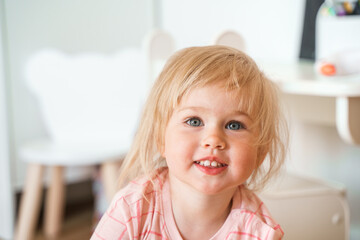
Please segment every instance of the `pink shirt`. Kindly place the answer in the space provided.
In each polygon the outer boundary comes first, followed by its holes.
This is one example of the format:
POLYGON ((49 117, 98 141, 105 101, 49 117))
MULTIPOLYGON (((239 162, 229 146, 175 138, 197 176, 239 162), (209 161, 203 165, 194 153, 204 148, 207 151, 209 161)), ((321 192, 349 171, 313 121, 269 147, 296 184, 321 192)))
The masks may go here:
MULTIPOLYGON (((167 175, 168 171, 166 168, 160 172, 159 178, 154 181, 161 191, 155 190, 151 182, 144 179, 130 183, 115 195, 110 206, 98 224, 90 240, 107 239, 105 240, 120 239, 170 239, 177 240, 182 238, 177 228, 172 211, 170 196, 170 189, 167 175)), ((217 240, 232 239, 256 239, 260 240, 271 239, 281 239, 283 232, 281 228, 271 217, 269 212, 262 202, 255 194, 248 190, 244 186, 240 186, 233 196, 233 203, 231 211, 224 224, 219 230, 211 239, 217 240)))

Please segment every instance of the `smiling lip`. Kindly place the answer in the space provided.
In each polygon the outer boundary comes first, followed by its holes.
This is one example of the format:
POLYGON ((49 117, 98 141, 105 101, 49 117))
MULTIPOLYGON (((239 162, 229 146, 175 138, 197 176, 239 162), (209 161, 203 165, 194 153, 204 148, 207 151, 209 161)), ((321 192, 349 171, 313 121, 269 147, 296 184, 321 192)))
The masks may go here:
POLYGON ((199 170, 208 175, 215 175, 219 174, 225 170, 228 166, 227 164, 226 164, 218 158, 214 156, 210 156, 194 161, 195 165, 199 170))

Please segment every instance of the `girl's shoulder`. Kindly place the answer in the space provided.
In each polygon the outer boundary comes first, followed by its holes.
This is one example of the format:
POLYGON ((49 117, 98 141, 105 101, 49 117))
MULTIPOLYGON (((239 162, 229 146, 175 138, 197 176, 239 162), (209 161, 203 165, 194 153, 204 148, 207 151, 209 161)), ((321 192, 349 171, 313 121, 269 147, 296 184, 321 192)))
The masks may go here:
MULTIPOLYGON (((148 199, 149 195, 153 195, 157 193, 162 190, 162 187, 167 178, 167 172, 168 172, 167 168, 162 168, 157 170, 157 171, 153 178, 143 176, 131 181, 124 187, 117 192, 113 198, 112 202, 116 201, 117 202, 121 201, 127 204, 131 204, 139 201, 144 199, 148 199)), ((113 203, 110 205, 114 205, 113 203)))
POLYGON ((120 239, 123 239, 127 237, 139 236, 149 229, 153 229, 152 225, 156 227, 158 222, 160 222, 163 215, 161 206, 161 195, 160 193, 163 180, 166 172, 162 171, 156 178, 150 180, 150 178, 142 177, 128 183, 125 187, 118 191, 113 198, 109 207, 101 219, 95 231, 94 235, 102 237, 94 238, 95 239, 118 239, 121 235, 120 239))
POLYGON ((256 233, 257 236, 265 234, 268 236, 273 235, 275 238, 268 238, 271 239, 278 239, 275 236, 281 237, 284 233, 279 224, 272 217, 270 212, 264 203, 257 195, 257 194, 243 186, 240 186, 236 197, 235 195, 233 201, 232 215, 242 218, 241 222, 245 223, 245 226, 241 226, 242 229, 247 229, 249 233, 256 233))

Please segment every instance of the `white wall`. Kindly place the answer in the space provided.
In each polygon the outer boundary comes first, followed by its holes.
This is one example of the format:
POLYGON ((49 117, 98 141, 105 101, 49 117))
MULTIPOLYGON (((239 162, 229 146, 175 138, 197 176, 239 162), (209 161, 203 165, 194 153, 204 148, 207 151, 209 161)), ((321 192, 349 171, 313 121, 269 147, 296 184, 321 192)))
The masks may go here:
MULTIPOLYGON (((28 58, 36 52, 44 48, 56 48, 68 53, 97 52, 110 54, 124 47, 140 47, 144 36, 150 29, 152 24, 152 1, 146 0, 105 0, 101 1, 95 0, 57 0, 53 1, 41 0, 22 1, 18 0, 5 0, 5 15, 7 26, 7 36, 9 58, 7 59, 9 68, 9 76, 8 83, 10 87, 11 104, 12 132, 15 149, 30 139, 46 135, 46 134, 37 103, 24 84, 24 66, 28 58)), ((14 152, 15 171, 13 176, 16 187, 21 187, 24 179, 25 164, 19 160, 14 152)))
POLYGON ((4 41, 5 26, 4 9, 4 5, 2 0, 0 0, 0 134, 0 203, 0 239, 11 239, 13 234, 14 220, 14 215, 13 192, 11 178, 10 153, 9 148, 10 147, 9 140, 8 124, 7 103, 8 98, 6 92, 7 88, 6 79, 6 64, 4 60, 5 52, 6 45, 4 41))
POLYGON ((249 54, 256 59, 276 61, 295 61, 299 54, 300 41, 301 37, 301 30, 303 18, 304 0, 275 0, 271 1, 263 0, 253 1, 247 0, 229 0, 225 1, 215 0, 200 0, 194 1, 190 0, 174 1, 170 1, 162 0, 162 26, 175 37, 178 48, 194 45, 204 45, 208 44, 222 31, 229 29, 235 30, 245 38, 249 54))

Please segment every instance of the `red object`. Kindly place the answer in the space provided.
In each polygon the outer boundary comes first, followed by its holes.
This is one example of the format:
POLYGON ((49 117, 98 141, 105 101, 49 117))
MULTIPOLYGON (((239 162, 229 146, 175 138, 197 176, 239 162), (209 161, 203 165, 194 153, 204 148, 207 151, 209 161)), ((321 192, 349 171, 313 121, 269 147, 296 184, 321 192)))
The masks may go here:
POLYGON ((323 75, 330 76, 335 75, 336 73, 336 68, 333 64, 327 63, 323 65, 322 65, 320 69, 320 71, 323 75))

